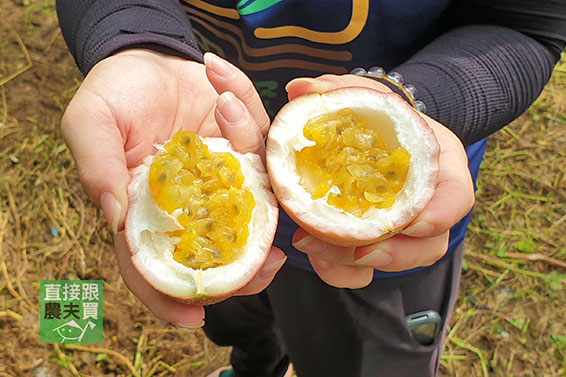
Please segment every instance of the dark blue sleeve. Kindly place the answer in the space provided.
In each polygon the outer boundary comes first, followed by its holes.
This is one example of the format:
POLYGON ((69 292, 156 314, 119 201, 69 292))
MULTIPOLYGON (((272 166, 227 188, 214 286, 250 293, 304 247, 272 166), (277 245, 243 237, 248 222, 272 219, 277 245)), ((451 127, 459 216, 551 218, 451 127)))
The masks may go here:
MULTIPOLYGON (((417 88, 417 97, 426 104, 428 114, 455 132, 466 146, 500 129, 524 112, 537 97, 548 80, 566 42, 566 0, 455 0, 446 17, 448 25, 441 35, 395 69, 402 74, 406 81, 417 88)), ((81 71, 85 74, 99 61, 115 52, 125 48, 142 47, 199 61, 203 58, 196 45, 188 20, 178 0, 57 0, 57 9, 63 35, 81 71)))
POLYGON ((522 114, 540 94, 551 75, 553 67, 559 59, 566 42, 566 0, 463 0, 456 1, 448 16, 452 24, 450 28, 408 60, 395 69, 409 83, 417 87, 417 98, 425 103, 428 115, 440 122, 455 132, 466 146, 470 145, 503 127, 522 114))
POLYGON ((58 0, 56 4, 59 21, 63 36, 81 72, 86 75, 97 62, 124 48, 141 47, 202 62, 202 54, 198 48, 188 20, 178 0, 58 0))

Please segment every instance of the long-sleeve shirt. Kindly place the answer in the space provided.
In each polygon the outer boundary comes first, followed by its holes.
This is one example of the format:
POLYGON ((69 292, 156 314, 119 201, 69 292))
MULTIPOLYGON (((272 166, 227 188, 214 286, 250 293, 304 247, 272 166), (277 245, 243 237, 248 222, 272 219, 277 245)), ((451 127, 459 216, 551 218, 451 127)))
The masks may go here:
MULTIPOLYGON (((141 47, 199 61, 203 58, 200 51, 212 51, 234 63, 252 79, 270 115, 274 115, 286 101, 285 84, 295 77, 320 75, 325 73, 344 74, 356 67, 378 66, 401 73, 405 82, 417 88, 417 98, 425 103, 427 114, 455 132, 467 149, 470 170, 475 181, 485 146, 485 138, 522 114, 541 92, 566 44, 566 1, 559 0, 309 0, 57 0, 57 8, 64 37, 81 71, 85 74, 99 61, 120 50, 141 47)), ((289 253, 289 262, 304 267, 309 265, 303 254, 293 249, 290 239, 297 226, 283 213, 275 243, 289 253)), ((470 214, 451 230, 449 253, 463 240, 470 214)), ((376 278, 392 275, 376 271, 376 278)))

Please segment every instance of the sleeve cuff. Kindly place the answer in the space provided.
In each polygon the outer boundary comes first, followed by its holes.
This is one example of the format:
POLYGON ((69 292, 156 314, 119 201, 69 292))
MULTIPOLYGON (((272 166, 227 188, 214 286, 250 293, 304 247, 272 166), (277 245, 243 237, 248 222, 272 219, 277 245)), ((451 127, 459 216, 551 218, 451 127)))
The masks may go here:
POLYGON ((80 70, 86 75, 95 64, 116 52, 130 48, 142 47, 185 58, 202 62, 202 54, 198 47, 187 16, 182 10, 167 3, 162 6, 152 1, 147 0, 142 2, 126 4, 120 1, 104 1, 92 3, 76 26, 77 32, 74 39, 74 55, 80 70))
POLYGON ((117 52, 129 49, 142 48, 151 50, 165 54, 203 63, 203 53, 195 46, 184 43, 174 38, 150 32, 120 34, 103 44, 95 51, 92 52, 93 57, 89 59, 85 59, 84 65, 80 66, 81 70, 85 75, 93 68, 95 64, 117 52))

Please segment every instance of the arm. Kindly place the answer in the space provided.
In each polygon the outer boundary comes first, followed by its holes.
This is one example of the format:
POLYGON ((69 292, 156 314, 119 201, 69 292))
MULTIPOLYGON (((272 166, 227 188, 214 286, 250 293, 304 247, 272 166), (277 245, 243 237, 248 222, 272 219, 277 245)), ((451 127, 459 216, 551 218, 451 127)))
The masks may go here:
MULTIPOLYGON (((263 141, 270 122, 250 79, 234 66, 211 54, 204 60, 197 48, 187 20, 179 4, 173 0, 97 0, 61 0, 57 4, 61 25, 66 41, 80 68, 86 77, 66 110, 61 123, 62 135, 74 158, 84 189, 94 202, 101 207, 115 235, 116 259, 125 284, 159 318, 184 326, 202 325, 203 307, 186 305, 166 298, 148 284, 133 266, 123 230, 125 217, 129 205, 126 189, 130 179, 129 170, 141 163, 146 156, 155 153, 154 145, 162 143, 181 128, 194 131, 205 136, 222 136, 230 140, 236 151, 262 154, 264 146, 263 141), (234 95, 218 96, 229 90, 234 95)), ((285 260, 283 252, 273 247, 264 269, 257 274, 255 279, 235 294, 255 294, 267 286, 285 260)))
POLYGON ((454 131, 466 146, 500 129, 523 113, 539 95, 548 80, 566 42, 566 3, 561 0, 530 1, 526 0, 480 0, 468 1, 458 0, 450 11, 449 16, 454 21, 454 28, 442 35, 394 70, 402 74, 406 82, 417 87, 417 97, 427 105, 427 114, 454 131))
POLYGON ((56 5, 61 29, 65 40, 81 72, 86 75, 97 62, 125 48, 144 48, 171 55, 202 62, 202 55, 197 46, 190 24, 181 7, 179 1, 173 0, 101 0, 97 1, 83 0, 58 0, 56 5))
MULTIPOLYGON (((447 252, 449 229, 468 213, 473 203, 474 193, 467 167, 467 160, 462 147, 487 136, 504 126, 525 111, 540 93, 549 78, 566 40, 566 4, 561 0, 548 0, 536 2, 521 0, 456 0, 451 13, 456 25, 394 70, 402 74, 406 82, 417 87, 417 97, 426 104, 429 117, 424 117, 434 131, 441 147, 440 173, 435 195, 423 211, 402 233, 382 242, 354 249, 335 246, 314 238, 300 229, 294 235, 294 246, 306 253, 319 276, 330 285, 353 288, 362 287, 372 282, 373 267, 385 271, 399 271, 433 264, 447 252)), ((322 76, 315 84, 299 79, 291 82, 287 87, 290 97, 298 96, 304 92, 323 92, 341 86, 358 85, 359 78, 368 82, 363 86, 375 86, 377 82, 350 75, 340 76, 322 76)))

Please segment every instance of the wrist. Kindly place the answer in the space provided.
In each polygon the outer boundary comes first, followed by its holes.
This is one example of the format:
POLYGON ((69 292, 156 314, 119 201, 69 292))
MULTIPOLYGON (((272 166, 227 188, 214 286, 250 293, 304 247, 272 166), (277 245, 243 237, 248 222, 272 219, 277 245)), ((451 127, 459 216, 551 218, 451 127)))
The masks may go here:
POLYGON ((178 60, 183 59, 171 54, 165 53, 149 47, 150 46, 143 46, 133 45, 116 51, 105 59, 102 60, 110 59, 114 57, 129 57, 145 59, 168 59, 178 60))
POLYGON ((386 86, 394 92, 398 94, 406 101, 417 110, 423 113, 426 113, 426 105, 421 101, 417 99, 417 94, 416 89, 413 85, 404 83, 402 75, 396 72, 390 72, 388 75, 382 67, 372 67, 367 70, 358 67, 353 69, 350 73, 361 77, 363 77, 374 80, 386 86))

